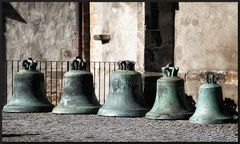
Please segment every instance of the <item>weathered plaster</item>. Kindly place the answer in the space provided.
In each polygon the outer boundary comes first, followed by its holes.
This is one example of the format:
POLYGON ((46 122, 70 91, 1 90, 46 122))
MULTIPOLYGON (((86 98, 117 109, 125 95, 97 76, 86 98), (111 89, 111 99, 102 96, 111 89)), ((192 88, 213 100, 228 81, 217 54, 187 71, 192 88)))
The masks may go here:
POLYGON ((24 19, 26 22, 26 24, 12 19, 7 19, 6 28, 7 29, 6 36, 7 55, 7 59, 21 59, 26 58, 30 56, 39 60, 67 60, 76 55, 73 54, 76 50, 75 45, 72 43, 75 38, 74 30, 71 29, 72 25, 76 25, 75 3, 71 2, 61 2, 63 3, 55 2, 49 2, 45 3, 41 2, 12 2, 11 4, 16 10, 24 19))
POLYGON ((91 46, 95 45, 94 48, 91 48, 91 61, 116 61, 128 59, 128 60, 132 60, 136 62, 135 68, 139 71, 143 71, 144 47, 144 3, 140 2, 136 3, 128 2, 127 3, 123 2, 105 2, 103 3, 91 3, 90 11, 94 12, 94 16, 90 20, 91 27, 90 31, 92 36, 100 34, 109 34, 111 37, 109 43, 102 44, 101 40, 95 40, 91 38, 91 46))
POLYGON ((180 72, 184 72, 196 70, 209 70, 228 71, 230 70, 237 71, 237 48, 238 44, 237 39, 237 32, 238 12, 237 14, 238 7, 238 3, 179 3, 179 9, 176 13, 175 22, 175 44, 174 59, 176 66, 180 66, 180 72))
POLYGON ((237 59, 238 58, 237 51, 238 43, 237 39, 238 5, 237 3, 179 3, 179 11, 176 11, 175 24, 175 46, 174 57, 175 65, 180 67, 180 75, 186 75, 185 89, 186 93, 192 96, 197 102, 198 93, 198 89, 201 84, 203 84, 203 80, 199 80, 203 78, 203 72, 209 71, 213 71, 219 73, 222 78, 220 78, 219 83, 222 87, 223 95, 224 98, 230 98, 234 100, 237 105, 238 98, 238 94, 237 59))
MULTIPOLYGON (((76 41, 77 39, 75 33, 76 22, 76 18, 75 3, 71 2, 12 2, 10 3, 27 23, 23 23, 9 18, 8 17, 6 23, 6 38, 7 60, 22 60, 31 57, 39 61, 64 61, 69 60, 76 56, 76 41)), ((7 100, 9 101, 11 97, 12 85, 12 79, 15 73, 11 74, 11 64, 8 65, 7 77, 8 81, 7 85, 8 93, 7 100)), ((50 81, 49 76, 45 81, 47 89, 47 96, 51 99, 50 92, 50 81)), ((54 83, 56 78, 53 77, 52 82, 53 80, 52 88, 53 90, 52 95, 54 99, 57 92, 55 84, 54 83)), ((56 73, 55 68, 55 63, 53 63, 53 75, 56 73)), ((17 72, 16 67, 16 63, 13 64, 14 72, 17 72)), ((58 86, 58 92, 59 92, 61 83, 59 81, 58 86)), ((49 63, 47 71, 50 71, 50 63, 49 63)), ((42 70, 45 71, 45 67, 46 66, 42 65, 42 70)), ((66 69, 67 65, 63 65, 64 70, 66 69)), ((58 68, 60 71, 60 63, 58 63, 58 68)), ((62 77, 59 75, 57 79, 59 80, 62 77)), ((38 70, 40 66, 40 63, 37 67, 38 70)))

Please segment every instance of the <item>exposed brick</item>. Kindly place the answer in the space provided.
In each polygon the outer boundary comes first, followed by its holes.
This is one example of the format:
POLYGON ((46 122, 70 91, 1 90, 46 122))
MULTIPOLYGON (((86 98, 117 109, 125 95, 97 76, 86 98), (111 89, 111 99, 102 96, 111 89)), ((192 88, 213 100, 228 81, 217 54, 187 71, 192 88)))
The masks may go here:
POLYGON ((186 74, 188 73, 178 73, 178 77, 182 78, 185 82, 186 80, 186 74))
POLYGON ((202 77, 202 73, 197 73, 193 72, 195 73, 188 73, 186 76, 186 81, 188 81, 195 80, 200 81, 202 77))
POLYGON ((231 72, 227 72, 225 76, 225 81, 233 84, 237 84, 238 80, 238 73, 233 71, 229 71, 231 72))
POLYGON ((59 92, 57 97, 56 92, 52 92, 52 96, 50 93, 47 93, 47 96, 49 100, 52 104, 56 106, 58 104, 60 100, 60 95, 59 97, 60 93, 59 92))

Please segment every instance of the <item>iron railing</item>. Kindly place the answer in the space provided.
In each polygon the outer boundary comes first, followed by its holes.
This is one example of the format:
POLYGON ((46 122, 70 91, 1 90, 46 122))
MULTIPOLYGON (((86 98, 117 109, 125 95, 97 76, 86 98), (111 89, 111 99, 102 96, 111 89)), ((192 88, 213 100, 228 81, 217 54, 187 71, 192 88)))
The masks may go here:
MULTIPOLYGON (((46 94, 50 102, 56 105, 58 104, 61 97, 62 92, 63 88, 63 77, 65 72, 69 71, 69 61, 38 61, 38 65, 36 69, 43 73, 44 73, 45 81, 45 88, 46 94)), ((104 104, 107 96, 110 82, 110 74, 115 70, 117 66, 117 62, 109 62, 93 61, 95 62, 90 62, 90 71, 93 75, 93 81, 95 89, 95 93, 100 104, 104 104)), ((13 93, 14 76, 21 68, 21 61, 23 60, 8 60, 6 61, 7 71, 7 99, 9 100, 13 93)))

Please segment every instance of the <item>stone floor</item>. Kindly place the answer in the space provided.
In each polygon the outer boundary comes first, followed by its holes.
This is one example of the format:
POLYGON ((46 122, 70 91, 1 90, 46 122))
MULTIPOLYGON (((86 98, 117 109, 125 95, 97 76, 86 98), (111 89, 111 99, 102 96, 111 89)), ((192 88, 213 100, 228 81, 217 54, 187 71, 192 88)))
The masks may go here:
POLYGON ((175 141, 180 142, 210 142, 214 141, 223 142, 238 142, 238 123, 224 124, 194 124, 190 123, 186 120, 151 120, 144 118, 131 118, 109 117, 105 117, 94 115, 58 115, 50 113, 2 113, 2 141, 5 142, 73 142, 95 142, 99 141, 110 142, 156 142, 154 141, 163 142, 175 141))

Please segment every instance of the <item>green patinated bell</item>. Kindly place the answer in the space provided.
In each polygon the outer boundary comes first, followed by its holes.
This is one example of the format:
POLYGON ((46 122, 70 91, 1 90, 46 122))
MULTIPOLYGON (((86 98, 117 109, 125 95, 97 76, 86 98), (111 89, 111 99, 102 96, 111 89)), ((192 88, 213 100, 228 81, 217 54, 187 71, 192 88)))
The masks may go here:
POLYGON ((194 123, 224 123, 229 122, 233 120, 233 117, 229 114, 227 112, 224 105, 223 100, 222 89, 220 85, 216 84, 219 76, 213 73, 207 73, 205 77, 207 83, 202 85, 199 87, 198 100, 196 107, 196 111, 194 113, 192 117, 190 117, 189 122, 194 123))
POLYGON ((85 62, 80 57, 76 57, 76 59, 70 61, 70 62, 72 69, 68 72, 64 74, 64 84, 63 93, 61 97, 59 105, 54 108, 52 112, 52 113, 61 114, 96 114, 101 106, 98 101, 95 94, 93 83, 93 76, 91 72, 85 70, 85 62))
POLYGON ((187 102, 184 89, 184 80, 177 76, 177 75, 179 68, 171 67, 170 68, 170 64, 166 65, 168 66, 162 68, 163 77, 157 80, 157 87, 156 96, 154 104, 152 108, 145 116, 146 118, 153 119, 189 119, 189 118, 193 113, 190 107, 187 102))
POLYGON ((142 91, 142 82, 141 75, 140 73, 135 71, 134 68, 134 63, 135 62, 126 60, 127 61, 120 61, 118 62, 119 70, 114 71, 111 75, 110 78, 110 84, 109 93, 106 102, 99 110, 97 115, 106 116, 111 116, 130 117, 140 117, 145 115, 145 114, 148 110, 148 108, 146 108, 146 104, 144 103, 142 91))
POLYGON ((44 81, 44 74, 36 70, 37 62, 31 58, 27 58, 29 59, 23 60, 22 65, 24 69, 21 70, 15 74, 14 81, 13 94, 10 101, 4 106, 2 111, 5 112, 49 112, 53 110, 54 105, 51 104, 47 98, 45 94, 44 81))

